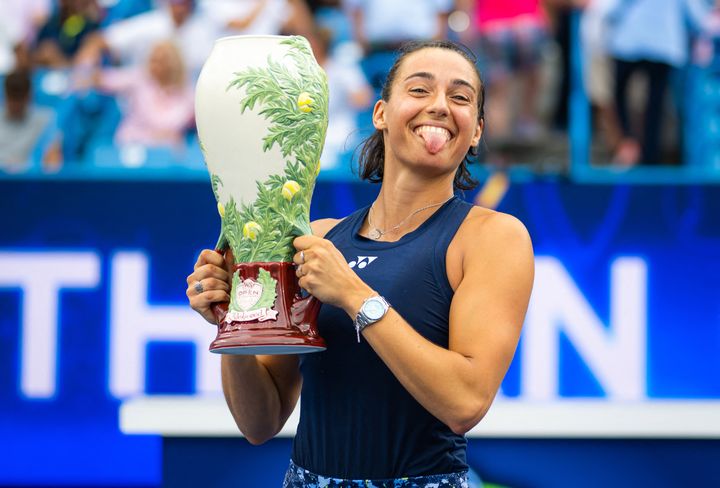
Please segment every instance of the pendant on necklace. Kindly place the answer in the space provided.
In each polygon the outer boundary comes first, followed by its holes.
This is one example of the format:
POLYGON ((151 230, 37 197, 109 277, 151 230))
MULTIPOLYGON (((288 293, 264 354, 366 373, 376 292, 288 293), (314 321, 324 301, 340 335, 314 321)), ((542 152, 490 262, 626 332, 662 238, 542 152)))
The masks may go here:
POLYGON ((375 228, 370 230, 368 234, 369 238, 373 240, 377 240, 381 238, 383 234, 379 229, 375 228))

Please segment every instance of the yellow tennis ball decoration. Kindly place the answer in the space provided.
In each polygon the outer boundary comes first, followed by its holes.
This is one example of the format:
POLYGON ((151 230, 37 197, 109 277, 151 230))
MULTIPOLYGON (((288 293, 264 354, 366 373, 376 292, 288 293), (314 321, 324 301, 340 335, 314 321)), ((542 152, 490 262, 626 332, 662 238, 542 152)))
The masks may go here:
POLYGON ((262 228, 256 221, 251 221, 244 224, 243 229, 243 236, 247 239, 254 241, 258 238, 258 234, 262 232, 262 228))
POLYGON ((289 181, 285 182, 282 188, 282 195, 286 200, 291 201, 293 197, 297 194, 300 189, 300 185, 296 181, 292 180, 287 180, 289 181))
POLYGON ((86 25, 86 22, 84 17, 78 14, 73 14, 66 19, 61 28, 64 34, 68 37, 73 38, 77 36, 82 32, 86 25))
POLYGON ((308 92, 302 92, 298 98, 297 103, 299 110, 305 113, 309 113, 313 110, 312 103, 313 105, 313 100, 308 92))

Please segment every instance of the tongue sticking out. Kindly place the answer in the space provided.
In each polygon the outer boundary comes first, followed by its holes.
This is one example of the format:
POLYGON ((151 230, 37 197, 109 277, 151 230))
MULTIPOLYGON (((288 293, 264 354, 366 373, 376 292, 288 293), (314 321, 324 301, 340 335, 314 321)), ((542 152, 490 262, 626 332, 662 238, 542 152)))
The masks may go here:
POLYGON ((438 153, 444 146, 448 140, 446 135, 440 133, 434 132, 424 131, 419 134, 424 140, 427 151, 433 154, 438 153))

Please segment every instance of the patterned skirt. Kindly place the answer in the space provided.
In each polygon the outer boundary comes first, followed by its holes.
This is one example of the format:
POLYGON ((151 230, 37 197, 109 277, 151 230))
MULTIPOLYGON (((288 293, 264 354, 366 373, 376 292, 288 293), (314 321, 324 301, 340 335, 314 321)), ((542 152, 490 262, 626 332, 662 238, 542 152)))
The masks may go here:
POLYGON ((327 477, 316 474, 296 465, 291 460, 283 482, 283 488, 410 488, 469 488, 467 472, 463 472, 392 479, 374 479, 370 480, 358 479, 344 479, 327 477))

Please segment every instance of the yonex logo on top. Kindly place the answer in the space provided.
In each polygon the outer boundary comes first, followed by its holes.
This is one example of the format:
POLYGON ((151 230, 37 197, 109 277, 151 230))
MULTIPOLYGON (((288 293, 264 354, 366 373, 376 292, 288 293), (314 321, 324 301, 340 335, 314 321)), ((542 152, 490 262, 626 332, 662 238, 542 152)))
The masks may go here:
POLYGON ((377 256, 358 256, 356 260, 351 261, 347 264, 349 264, 350 268, 354 268, 357 266, 358 269, 363 269, 377 259, 377 256))

